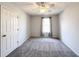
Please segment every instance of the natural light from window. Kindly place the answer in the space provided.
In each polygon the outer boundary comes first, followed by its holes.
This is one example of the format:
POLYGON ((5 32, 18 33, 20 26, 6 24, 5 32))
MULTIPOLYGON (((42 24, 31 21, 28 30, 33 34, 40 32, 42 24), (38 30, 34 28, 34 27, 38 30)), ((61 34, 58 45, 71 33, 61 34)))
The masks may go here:
POLYGON ((42 32, 45 33, 50 33, 50 18, 43 18, 42 23, 43 27, 42 25, 42 32))

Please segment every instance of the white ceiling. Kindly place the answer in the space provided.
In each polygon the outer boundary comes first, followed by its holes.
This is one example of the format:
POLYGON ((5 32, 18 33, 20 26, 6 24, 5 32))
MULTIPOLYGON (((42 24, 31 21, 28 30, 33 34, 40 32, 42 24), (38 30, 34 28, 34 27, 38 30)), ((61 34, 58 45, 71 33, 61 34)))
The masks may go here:
POLYGON ((56 2, 53 3, 54 2, 50 2, 54 4, 56 5, 48 10, 50 11, 43 13, 41 13, 37 10, 40 8, 37 8, 37 5, 36 7, 35 2, 14 2, 13 4, 17 6, 23 10, 27 13, 31 15, 52 15, 56 14, 54 15, 58 14, 64 10, 64 8, 66 8, 67 7, 69 3, 67 2, 60 2, 54 3, 56 2))

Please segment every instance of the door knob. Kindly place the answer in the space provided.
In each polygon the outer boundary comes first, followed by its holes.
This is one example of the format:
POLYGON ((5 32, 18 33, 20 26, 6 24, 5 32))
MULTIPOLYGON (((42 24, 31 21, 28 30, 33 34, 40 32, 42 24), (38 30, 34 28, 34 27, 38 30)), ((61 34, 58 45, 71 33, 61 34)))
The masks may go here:
POLYGON ((19 31, 19 29, 16 30, 19 31))
POLYGON ((6 35, 1 36, 4 37, 6 37, 6 35))

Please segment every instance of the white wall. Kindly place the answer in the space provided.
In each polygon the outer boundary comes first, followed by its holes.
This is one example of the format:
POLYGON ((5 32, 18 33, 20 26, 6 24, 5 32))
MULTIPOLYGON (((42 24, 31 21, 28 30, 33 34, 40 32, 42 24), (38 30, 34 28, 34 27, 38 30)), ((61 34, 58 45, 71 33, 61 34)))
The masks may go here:
MULTIPOLYGON (((41 16, 32 16, 31 21, 31 36, 34 37, 40 37, 40 35, 41 27, 40 29, 41 23, 41 16)), ((59 38, 59 22, 58 15, 54 15, 56 16, 52 16, 52 29, 53 37, 55 37, 59 38)))
POLYGON ((31 36, 34 37, 40 37, 40 31, 41 21, 41 17, 39 16, 32 16, 31 19, 31 36))
POLYGON ((19 39, 20 41, 19 42, 21 43, 28 39, 30 36, 30 16, 25 13, 24 14, 20 13, 22 14, 19 14, 20 19, 19 20, 19 26, 18 24, 19 28, 19 39), (24 40, 23 41, 23 39, 24 39, 24 40))
POLYGON ((72 4, 65 9, 60 15, 60 19, 61 33, 61 38, 64 43, 70 48, 78 55, 79 55, 79 2, 78 4, 76 3, 77 4, 72 4))
POLYGON ((52 16, 52 30, 53 36, 51 37, 60 38, 59 34, 60 36, 59 24, 59 19, 58 15, 54 15, 56 16, 52 16))
POLYGON ((30 15, 26 14, 26 30, 24 31, 28 32, 26 34, 26 39, 29 39, 31 35, 31 22, 30 24, 31 20, 30 22, 31 18, 30 15))

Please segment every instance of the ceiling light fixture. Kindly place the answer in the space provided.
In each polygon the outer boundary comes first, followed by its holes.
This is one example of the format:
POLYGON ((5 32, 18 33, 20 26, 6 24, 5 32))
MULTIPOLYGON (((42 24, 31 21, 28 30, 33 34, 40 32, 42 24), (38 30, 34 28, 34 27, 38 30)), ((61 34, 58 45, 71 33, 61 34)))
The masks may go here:
POLYGON ((40 7, 40 12, 43 13, 48 11, 48 8, 44 7, 40 7))
POLYGON ((50 4, 49 2, 38 2, 35 4, 39 7, 39 11, 42 13, 44 13, 48 11, 49 9, 50 8, 54 6, 54 4, 50 4))

